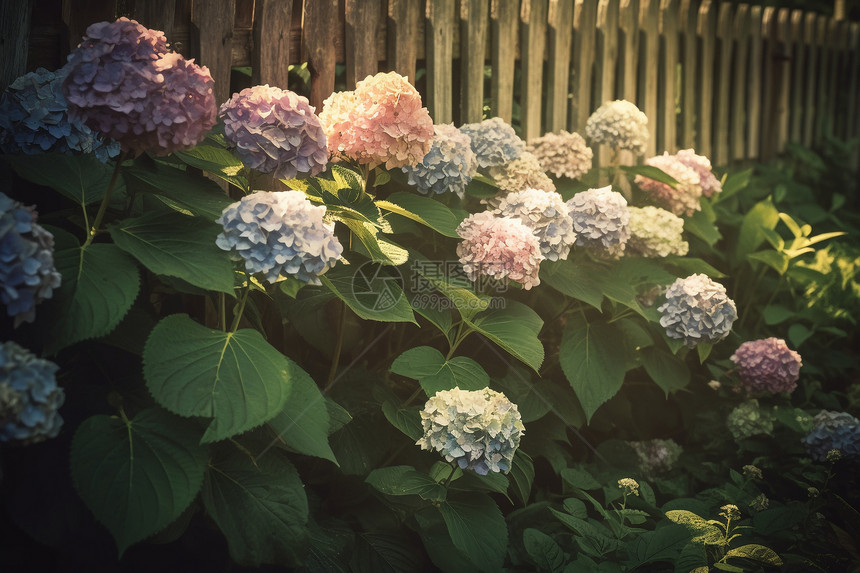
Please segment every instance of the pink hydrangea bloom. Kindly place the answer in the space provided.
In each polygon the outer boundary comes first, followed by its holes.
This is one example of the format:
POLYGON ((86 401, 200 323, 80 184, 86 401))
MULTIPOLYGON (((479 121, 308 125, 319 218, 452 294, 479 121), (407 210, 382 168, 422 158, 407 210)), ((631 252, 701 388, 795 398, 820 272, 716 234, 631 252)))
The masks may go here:
POLYGON ((742 387, 752 392, 766 392, 770 393, 791 392, 796 388, 799 377, 799 370, 802 365, 801 356, 795 351, 789 349, 785 341, 774 337, 743 342, 731 357, 736 366, 742 387))
POLYGON ((518 219, 507 217, 496 217, 492 212, 486 211, 471 215, 460 224, 457 231, 462 240, 457 247, 457 254, 467 275, 472 281, 476 281, 480 275, 503 281, 511 279, 522 284, 524 289, 528 290, 541 283, 538 276, 540 263, 544 258, 541 252, 539 238, 533 234, 532 230, 518 219))
POLYGON ((589 148, 581 135, 562 130, 558 133, 548 133, 540 137, 529 140, 526 151, 531 152, 539 161, 545 171, 552 173, 557 177, 567 177, 573 179, 577 179, 583 176, 592 168, 593 158, 593 151, 589 148))
POLYGON ((328 148, 333 155, 347 157, 360 163, 375 166, 383 164, 389 169, 418 165, 429 151, 434 134, 434 127, 428 111, 422 105, 420 94, 405 78, 394 72, 372 75, 358 82, 354 91, 334 93, 324 101, 320 118, 328 140, 328 148))
POLYGON ((673 188, 665 183, 639 175, 635 179, 635 183, 648 194, 653 201, 678 216, 689 216, 701 209, 699 200, 703 192, 698 172, 687 165, 675 156, 665 153, 660 156, 651 157, 644 162, 648 165, 656 167, 672 177, 678 182, 677 188, 673 188))
POLYGON ((703 196, 709 197, 722 191, 721 182, 716 177, 713 172, 710 160, 706 156, 697 155, 693 149, 686 149, 677 152, 676 157, 684 164, 696 171, 699 177, 703 196))

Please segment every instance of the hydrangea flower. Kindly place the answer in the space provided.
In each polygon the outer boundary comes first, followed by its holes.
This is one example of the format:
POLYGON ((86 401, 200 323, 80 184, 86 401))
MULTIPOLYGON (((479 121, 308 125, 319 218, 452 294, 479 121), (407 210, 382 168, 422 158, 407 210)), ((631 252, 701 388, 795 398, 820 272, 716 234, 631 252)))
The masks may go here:
POLYGON ((799 371, 802 364, 800 355, 787 347, 786 341, 773 337, 742 343, 731 357, 736 366, 742 387, 751 392, 765 392, 770 393, 791 392, 796 388, 799 377, 799 371))
POLYGON ((514 192, 529 188, 552 192, 556 190, 555 185, 545 172, 536 157, 530 153, 524 151, 519 157, 500 166, 493 166, 488 169, 488 173, 502 192, 514 192))
POLYGON ((541 254, 549 261, 566 260, 570 250, 576 239, 573 227, 573 222, 567 211, 567 208, 561 196, 557 193, 528 188, 521 191, 514 192, 486 201, 493 208, 492 212, 498 216, 518 219, 532 230, 539 240, 541 254))
POLYGON ((480 169, 503 165, 518 158, 524 151, 525 144, 516 134, 513 128, 501 118, 495 117, 478 123, 466 124, 461 127, 461 131, 470 137, 472 149, 476 155, 480 169))
POLYGON ((422 106, 420 94, 404 77, 393 71, 369 76, 357 83, 354 92, 336 92, 324 101, 320 118, 327 137, 329 150, 334 155, 346 156, 360 163, 375 166, 383 164, 389 169, 418 165, 430 150, 434 129, 428 110, 422 106))
POLYGON ((634 181, 644 192, 648 193, 650 199, 678 216, 689 216, 701 209, 699 201, 703 191, 700 179, 697 171, 685 164, 675 156, 666 153, 662 155, 649 158, 645 161, 646 165, 656 167, 672 177, 678 182, 677 188, 673 188, 669 185, 637 174, 634 181))
POLYGON ((675 156, 681 162, 695 171, 699 177, 699 183, 702 188, 702 193, 706 198, 722 191, 722 185, 720 180, 716 178, 713 172, 710 160, 704 156, 697 155, 693 149, 679 150, 675 156))
POLYGON ((421 162, 414 166, 407 165, 402 167, 402 171, 408 175, 408 184, 417 186, 419 191, 424 194, 433 193, 439 194, 450 191, 462 198, 465 192, 465 188, 477 172, 477 159, 471 148, 470 138, 452 124, 434 125, 434 135, 430 149, 421 162))
POLYGON ((727 417, 726 421, 728 429, 736 441, 739 441, 757 435, 770 435, 773 430, 773 417, 769 412, 761 410, 757 400, 754 399, 743 402, 732 410, 727 417))
POLYGON ((532 153, 539 161, 544 171, 552 173, 556 177, 566 177, 572 179, 577 179, 583 176, 592 168, 593 158, 593 151, 587 146, 584 138, 577 133, 571 133, 563 130, 558 133, 548 133, 540 137, 529 140, 525 151, 532 153))
POLYGON ((164 34, 144 27, 132 20, 121 18, 114 22, 102 22, 90 25, 80 45, 69 55, 63 88, 71 118, 83 122, 95 131, 119 142, 123 150, 137 154, 147 151, 160 155, 193 147, 199 143, 216 122, 217 108, 213 91, 213 81, 207 68, 199 66, 178 53, 169 51, 164 34))
POLYGON ((465 272, 470 280, 477 281, 481 275, 501 281, 512 280, 520 282, 526 291, 540 284, 539 274, 539 265, 544 258, 541 252, 540 241, 530 228, 519 219, 507 217, 498 217, 492 212, 486 211, 471 215, 458 226, 457 231, 462 240, 458 245, 456 251, 465 272))
POLYGON ((36 223, 36 213, 34 207, 27 207, 0 192, 0 299, 6 307, 7 314, 13 318, 16 327, 23 322, 32 322, 35 318, 35 306, 45 299, 52 298, 53 289, 60 287, 61 275, 55 270, 53 255, 54 244, 53 235, 36 223))
POLYGON ((813 427, 802 440, 811 458, 816 461, 826 461, 831 450, 836 450, 845 458, 854 458, 860 455, 860 420, 847 413, 823 410, 813 418, 813 427))
POLYGON ((682 453, 682 448, 674 441, 670 439, 651 439, 653 440, 628 442, 636 453, 638 458, 640 470, 647 476, 653 476, 670 471, 682 453))
POLYGON ((727 295, 724 287, 703 274, 695 274, 685 278, 678 278, 666 291, 666 302, 657 309, 662 315, 659 323, 665 328, 668 337, 683 340, 688 347, 693 347, 700 343, 717 343, 728 335, 737 316, 737 311, 734 303, 727 295))
POLYGON ((572 218, 574 229, 577 234, 576 245, 587 247, 594 252, 610 257, 618 257, 624 252, 626 244, 630 236, 629 215, 626 199, 619 193, 612 191, 610 186, 576 193, 566 204, 572 218))
POLYGON ((217 222, 223 226, 224 231, 217 236, 216 243, 220 248, 231 253, 233 260, 244 260, 246 271, 251 274, 262 273, 269 282, 275 282, 282 278, 293 277, 312 285, 320 285, 319 276, 335 265, 341 256, 343 248, 334 234, 334 223, 324 223, 325 207, 313 205, 302 192, 290 190, 277 192, 256 192, 225 208, 217 222))
POLYGON ((245 166, 266 173, 274 173, 275 177, 290 179, 300 174, 314 176, 325 170, 329 157, 325 134, 315 111, 306 98, 290 91, 264 85, 244 89, 220 106, 220 116, 224 122, 224 134, 229 147, 235 150, 245 166))
POLYGON ((64 422, 58 412, 64 401, 64 392, 57 384, 55 376, 58 369, 57 365, 51 362, 37 357, 13 341, 0 343, 0 442, 14 442, 20 444, 32 444, 57 436, 64 422))
POLYGON ((660 258, 672 255, 684 256, 688 253, 689 245, 682 237, 684 223, 683 219, 664 209, 652 206, 640 207, 628 207, 630 218, 630 237, 627 243, 627 249, 640 256, 652 258, 660 258))
POLYGON ((513 458, 525 429, 516 405, 509 401, 503 394, 487 388, 475 391, 467 391, 456 388, 438 392, 427 401, 421 413, 421 420, 424 434, 416 443, 423 450, 437 451, 449 462, 456 462, 461 469, 470 469, 481 475, 486 475, 490 472, 509 472, 513 458))
POLYGON ((623 494, 625 497, 629 495, 639 496, 639 485, 637 481, 631 478, 623 478, 618 480, 618 487, 623 490, 623 494))
POLYGON ((595 144, 605 144, 616 149, 630 150, 638 155, 644 154, 648 144, 649 134, 647 125, 648 121, 646 115, 631 102, 624 100, 607 101, 602 105, 586 120, 586 136, 595 144))
POLYGON ((65 69, 53 72, 41 68, 17 78, 0 98, 0 150, 8 154, 22 153, 26 154, 53 153, 69 154, 74 152, 95 154, 102 163, 119 154, 119 144, 112 141, 104 141, 81 122, 69 118, 66 100, 62 93, 61 86, 65 76, 65 69))

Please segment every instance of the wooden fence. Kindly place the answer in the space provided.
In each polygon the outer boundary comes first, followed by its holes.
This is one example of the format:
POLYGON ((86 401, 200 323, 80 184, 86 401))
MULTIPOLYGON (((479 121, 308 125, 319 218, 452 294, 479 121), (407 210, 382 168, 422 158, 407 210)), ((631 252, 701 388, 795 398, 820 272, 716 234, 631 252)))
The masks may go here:
MULTIPOLYGON (((17 62, 8 37, 3 36, 4 75, 30 68, 76 44, 88 24, 125 13, 151 28, 163 29, 176 49, 210 67, 220 102, 228 98, 231 66, 252 66, 254 82, 287 87, 288 64, 308 62, 312 75, 310 100, 318 108, 335 87, 336 65, 344 64, 347 88, 370 73, 393 69, 415 81, 417 70, 426 69, 425 102, 436 122, 478 122, 486 110, 509 121, 516 115, 524 139, 563 129, 582 132, 588 115, 604 101, 621 98, 635 102, 648 116, 651 133, 648 155, 692 147, 718 165, 740 160, 772 158, 788 141, 812 145, 829 135, 844 139, 860 136, 858 81, 860 74, 860 23, 841 21, 813 13, 708 0, 303 0, 53 0, 39 3, 31 18, 3 28, 1 34, 18 33, 16 45, 29 45, 29 62, 17 62)), ((15 6, 33 5, 33 0, 4 0, 2 11, 15 13, 15 6)))

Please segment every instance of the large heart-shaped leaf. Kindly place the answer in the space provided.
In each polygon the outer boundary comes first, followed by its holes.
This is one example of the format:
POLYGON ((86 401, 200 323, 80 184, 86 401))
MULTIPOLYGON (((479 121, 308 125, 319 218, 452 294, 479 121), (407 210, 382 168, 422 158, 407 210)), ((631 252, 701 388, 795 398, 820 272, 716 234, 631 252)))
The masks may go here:
MULTIPOLYGON (((93 154, 75 155, 51 154, 37 154, 33 155, 5 155, 4 158, 22 178, 50 187, 81 206, 93 203, 102 199, 113 174, 115 163, 102 163, 93 154)), ((123 185, 122 180, 118 178, 114 192, 121 191, 123 185)))
POLYGON ((143 190, 154 194, 174 210, 203 217, 210 221, 215 221, 221 214, 224 208, 232 203, 231 199, 212 181, 175 168, 162 165, 154 165, 149 168, 142 166, 134 166, 124 172, 129 181, 129 185, 136 184, 143 190))
POLYGON ((543 325, 543 321, 537 313, 525 304, 511 300, 506 300, 504 307, 485 311, 469 319, 463 317, 465 322, 475 330, 488 338, 513 356, 537 371, 544 360, 544 349, 538 335, 543 325))
POLYGON ((439 351, 431 347, 423 346, 410 349, 399 356, 392 364, 391 371, 397 374, 418 380, 427 395, 432 396, 441 391, 458 387, 463 390, 479 390, 486 387, 489 383, 489 376, 480 364, 467 357, 453 357, 447 360, 439 351))
POLYGON ((386 322, 415 322, 414 314, 410 304, 402 289, 402 279, 396 270, 391 270, 378 264, 366 263, 359 266, 349 265, 339 265, 320 277, 323 284, 362 319, 386 322))
POLYGON ((466 555, 478 571, 496 572, 502 569, 506 551, 508 533, 504 517, 495 502, 485 494, 468 493, 457 496, 441 503, 439 508, 454 546, 466 555))
POLYGON ((408 218, 429 227, 446 236, 454 238, 458 237, 456 230, 461 221, 453 212, 439 202, 428 197, 424 197, 406 192, 397 192, 388 197, 387 200, 376 201, 377 206, 383 209, 408 218))

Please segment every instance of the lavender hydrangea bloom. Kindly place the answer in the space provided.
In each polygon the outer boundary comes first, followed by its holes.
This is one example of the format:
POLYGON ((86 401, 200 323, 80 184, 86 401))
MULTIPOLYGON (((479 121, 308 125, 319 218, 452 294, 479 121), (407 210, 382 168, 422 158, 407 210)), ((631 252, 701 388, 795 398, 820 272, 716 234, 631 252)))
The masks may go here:
POLYGON ((587 145, 583 137, 577 133, 572 133, 562 130, 558 134, 548 133, 540 137, 529 140, 526 150, 536 157, 545 171, 552 173, 557 177, 565 177, 573 179, 577 179, 583 176, 592 168, 593 152, 587 145))
POLYGON ((703 274, 695 274, 685 278, 678 278, 666 291, 666 302, 657 309, 662 315, 659 323, 666 329, 667 337, 683 340, 688 347, 693 347, 700 343, 716 343, 727 336, 737 315, 736 305, 727 295, 724 287, 703 274))
POLYGON ((0 344, 0 442, 14 442, 20 444, 32 444, 57 436, 64 422, 57 411, 64 402, 64 391, 57 385, 55 374, 58 369, 57 365, 51 362, 37 357, 14 342, 10 341, 0 344))
POLYGON ((220 106, 220 116, 224 122, 224 134, 229 147, 235 150, 245 166, 266 173, 274 173, 276 177, 291 179, 300 174, 314 176, 325 170, 329 156, 326 137, 319 119, 306 98, 293 92, 264 85, 244 89, 220 106))
POLYGON ((0 150, 9 154, 22 153, 26 154, 51 153, 69 154, 74 152, 95 154, 102 163, 119 154, 119 144, 112 141, 104 141, 82 123, 69 118, 66 100, 62 93, 61 86, 65 77, 64 70, 53 72, 40 68, 16 79, 7 89, 0 99, 0 150))
POLYGON ((693 149, 679 150, 676 154, 677 159, 695 171, 699 177, 699 183, 702 189, 702 193, 706 198, 722 191, 722 186, 721 181, 717 179, 712 170, 712 166, 710 161, 706 156, 697 155, 693 149))
POLYGON ((340 259, 343 249, 334 233, 334 223, 324 223, 323 218, 326 210, 324 206, 314 206, 302 192, 290 190, 279 192, 256 192, 225 208, 218 221, 225 229, 217 236, 216 243, 220 248, 231 253, 233 260, 244 260, 246 272, 253 274, 262 273, 270 283, 286 277, 292 277, 313 285, 321 285, 319 275, 323 274, 340 259))
POLYGON ((416 443, 424 450, 438 451, 449 462, 456 461, 460 469, 470 469, 481 475, 486 475, 490 472, 509 472, 516 449, 525 430, 517 406, 508 400, 505 395, 487 388, 475 391, 466 391, 455 387, 451 390, 438 392, 428 400, 420 415, 424 434, 416 443))
POLYGON ((136 154, 148 151, 161 155, 193 147, 202 140, 215 123, 217 111, 213 90, 213 81, 206 67, 200 67, 176 52, 169 52, 164 33, 147 29, 131 19, 121 18, 114 22, 102 22, 90 25, 80 45, 69 55, 63 88, 68 104, 70 118, 84 122, 92 129, 119 142, 123 150, 136 154))
POLYGON ((802 365, 801 356, 796 352, 788 348, 784 340, 772 337, 764 339, 745 342, 741 344, 730 359, 735 363, 742 387, 752 392, 766 392, 770 393, 791 392, 796 388, 799 377, 799 370, 802 365))
POLYGON ((478 163, 475 154, 472 150, 470 137, 451 124, 434 125, 434 137, 431 142, 431 148, 420 163, 414 166, 408 165, 402 167, 402 171, 408 175, 408 183, 416 186, 422 194, 434 193, 439 194, 450 191, 462 198, 465 192, 465 188, 477 172, 478 163))
POLYGON ((0 192, 0 299, 6 307, 8 315, 13 317, 16 328, 21 322, 32 322, 35 317, 35 306, 43 300, 52 297, 53 290, 61 284, 61 276, 54 267, 53 252, 53 235, 36 223, 36 214, 33 207, 27 207, 0 192))
POLYGON ((825 461, 830 450, 838 450, 843 458, 855 458, 860 456, 860 420, 847 413, 822 410, 813 419, 813 426, 809 433, 802 439, 811 458, 817 461, 825 461))
POLYGON ((771 413, 761 409, 757 400, 753 399, 744 402, 739 405, 730 412, 726 420, 727 426, 734 439, 738 441, 757 435, 770 435, 773 430, 773 417, 771 413))
POLYGON ((480 169, 503 165, 519 157, 524 151, 524 143, 516 134, 513 128, 501 118, 495 117, 481 122, 463 125, 460 130, 470 137, 472 149, 476 155, 480 169))
POLYGON ((613 148, 628 150, 640 155, 646 151, 649 136, 647 116, 632 103, 625 100, 605 101, 587 120, 585 129, 587 137, 594 143, 607 145, 613 148))
POLYGON ((595 252, 615 259, 623 254, 630 235, 630 216, 625 198, 619 193, 613 191, 608 186, 597 189, 591 189, 576 194, 566 203, 577 235, 576 244, 586 247, 595 252))
POLYGON ((539 240, 541 254, 549 261, 566 260, 576 237, 573 228, 573 222, 567 211, 567 207, 559 193, 530 188, 485 201, 493 208, 492 212, 498 216, 518 219, 532 230, 539 240))

